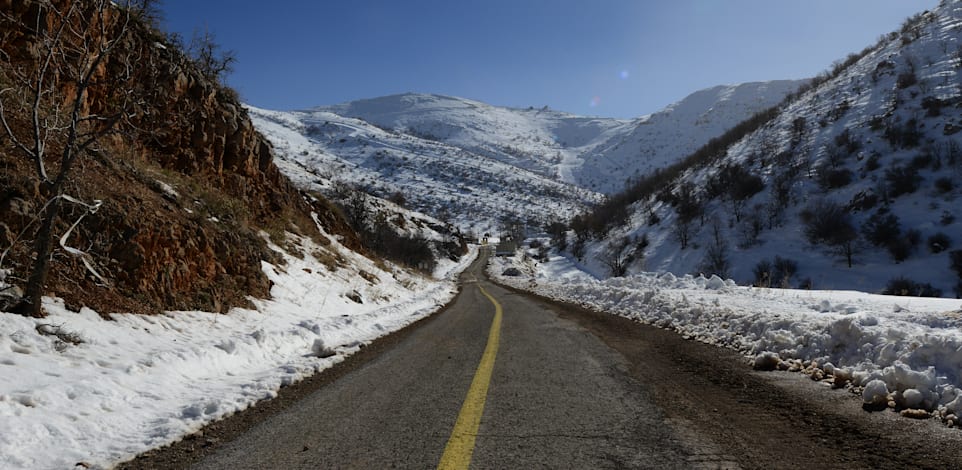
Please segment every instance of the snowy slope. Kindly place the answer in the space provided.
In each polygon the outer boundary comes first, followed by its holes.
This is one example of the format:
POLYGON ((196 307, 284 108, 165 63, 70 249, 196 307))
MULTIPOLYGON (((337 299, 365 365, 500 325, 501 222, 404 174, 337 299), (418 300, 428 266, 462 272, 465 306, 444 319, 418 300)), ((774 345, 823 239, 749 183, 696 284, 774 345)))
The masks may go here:
POLYGON ((572 170, 573 181, 584 187, 610 194, 624 189, 626 178, 643 176, 689 155, 711 139, 723 133, 735 124, 762 110, 778 104, 787 95, 797 90, 806 81, 783 80, 777 81, 747 83, 738 85, 724 85, 698 91, 658 112, 637 120, 629 132, 620 132, 593 146, 580 155, 581 164, 572 170))
POLYGON ((411 93, 356 101, 337 105, 314 108, 314 112, 325 111, 348 117, 358 118, 386 129, 390 129, 457 147, 553 178, 571 182, 570 175, 571 169, 579 165, 579 156, 586 148, 590 148, 605 136, 623 133, 631 128, 631 121, 606 118, 581 117, 545 108, 516 109, 493 106, 473 100, 437 95, 411 93))
POLYGON ((274 144, 278 167, 302 187, 328 192, 341 183, 364 189, 384 199, 400 193, 408 207, 453 224, 466 231, 496 232, 504 220, 511 219, 536 225, 571 216, 600 201, 601 195, 517 167, 507 163, 447 144, 377 127, 367 122, 322 111, 298 112, 277 112, 248 107, 256 127, 274 144))
MULTIPOLYGON (((660 192, 636 204, 629 225, 612 230, 608 239, 648 236, 645 261, 631 268, 686 273, 713 272, 706 264, 709 248, 721 246, 728 263, 724 273, 742 283, 753 283, 758 263, 778 256, 796 261, 799 269, 789 285, 810 284, 817 288, 881 291, 891 279, 901 276, 941 289, 944 295, 951 295, 959 277, 950 268, 950 251, 962 244, 962 203, 958 179, 962 157, 959 131, 962 127, 962 78, 962 4, 949 0, 932 12, 921 15, 901 30, 885 36, 862 57, 825 80, 784 107, 772 120, 719 154, 708 166, 694 166, 667 187, 677 197, 684 182, 693 188, 703 214, 692 221, 689 246, 683 248, 679 234, 680 214, 660 192), (854 265, 849 269, 844 244, 810 243, 801 215, 819 200, 839 205, 856 237, 850 243, 854 265), (723 166, 736 166, 762 178, 763 190, 735 204, 722 193, 711 191, 709 184, 723 166), (875 214, 896 216, 900 230, 893 244, 875 245, 864 227, 875 214), (900 245, 907 245, 908 259, 897 260, 892 251, 900 245), (949 239, 928 246, 929 238, 943 234, 949 239)), ((598 260, 608 241, 592 242, 585 259, 597 274, 605 270, 598 260)))

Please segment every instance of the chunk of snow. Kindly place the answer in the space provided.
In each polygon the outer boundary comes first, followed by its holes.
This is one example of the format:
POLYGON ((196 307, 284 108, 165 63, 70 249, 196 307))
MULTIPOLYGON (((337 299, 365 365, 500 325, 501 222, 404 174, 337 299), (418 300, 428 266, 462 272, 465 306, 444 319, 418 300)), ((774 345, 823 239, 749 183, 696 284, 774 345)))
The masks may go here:
POLYGON ((945 409, 947 414, 962 415, 962 393, 953 400, 945 405, 945 409))
POLYGON ((823 313, 827 313, 832 311, 831 303, 827 300, 823 300, 812 308, 817 311, 823 313))
POLYGON ((881 406, 887 404, 889 391, 885 382, 878 379, 876 379, 869 382, 865 387, 862 394, 863 402, 868 405, 881 406))
POLYGON ((723 288, 727 285, 725 281, 716 275, 712 275, 705 285, 706 290, 718 290, 723 288))
POLYGON ((237 350, 237 346, 235 341, 231 339, 225 339, 216 344, 215 343, 215 347, 222 350, 228 354, 233 354, 237 350))
POLYGON ((918 408, 922 407, 924 396, 918 389, 911 388, 902 392, 903 405, 907 408, 918 408))
POLYGON ((313 355, 319 358, 325 358, 330 357, 336 354, 334 350, 327 347, 322 339, 319 338, 314 340, 311 348, 313 355))

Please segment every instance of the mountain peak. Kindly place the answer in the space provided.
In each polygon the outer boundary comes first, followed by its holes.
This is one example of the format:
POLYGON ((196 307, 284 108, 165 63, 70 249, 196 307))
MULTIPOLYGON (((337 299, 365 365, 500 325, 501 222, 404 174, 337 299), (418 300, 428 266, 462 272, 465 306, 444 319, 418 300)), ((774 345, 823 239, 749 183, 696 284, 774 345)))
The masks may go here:
POLYGON ((408 92, 404 93, 351 101, 334 105, 327 105, 310 108, 305 112, 327 111, 347 117, 363 119, 371 122, 385 116, 438 111, 444 111, 489 106, 482 103, 468 99, 437 94, 408 92))

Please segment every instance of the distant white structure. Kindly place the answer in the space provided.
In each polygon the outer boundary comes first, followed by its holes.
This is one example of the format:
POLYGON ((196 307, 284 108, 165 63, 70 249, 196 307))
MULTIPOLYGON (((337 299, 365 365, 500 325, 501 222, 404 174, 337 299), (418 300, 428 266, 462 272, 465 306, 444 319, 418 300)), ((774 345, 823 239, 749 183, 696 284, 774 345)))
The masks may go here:
POLYGON ((518 248, 518 244, 514 240, 509 237, 505 237, 499 241, 495 250, 495 256, 513 256, 518 248))

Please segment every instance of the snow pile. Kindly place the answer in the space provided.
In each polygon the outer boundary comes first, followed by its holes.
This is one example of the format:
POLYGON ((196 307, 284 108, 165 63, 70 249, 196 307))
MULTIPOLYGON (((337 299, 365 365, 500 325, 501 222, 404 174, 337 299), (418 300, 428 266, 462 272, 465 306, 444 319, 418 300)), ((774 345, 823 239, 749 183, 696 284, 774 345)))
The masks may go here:
POLYGON ((12 301, 15 299, 19 298, 20 294, 19 289, 15 286, 6 282, 6 278, 12 273, 9 269, 0 269, 0 305, 5 305, 7 301, 12 301))
POLYGON ((818 291, 740 287, 730 280, 643 272, 629 277, 598 280, 586 275, 558 275, 562 272, 578 270, 567 259, 555 256, 546 263, 536 264, 529 258, 495 259, 488 272, 502 283, 678 332, 684 337, 741 351, 752 358, 753 365, 760 369, 784 369, 802 371, 817 379, 831 379, 837 387, 849 384, 862 391, 866 404, 934 412, 947 421, 957 422, 962 403, 962 301, 953 299, 896 297, 848 291, 818 291), (517 268, 526 276, 510 277, 500 275, 509 265, 517 268))
POLYGON ((95 467, 108 466, 149 449, 170 443, 210 422, 275 396, 278 389, 333 365, 375 339, 433 313, 456 294, 455 277, 475 256, 468 256, 458 263, 443 260, 434 280, 397 271, 386 271, 334 242, 327 248, 302 239, 303 259, 284 254, 285 266, 262 265, 273 284, 271 300, 252 299, 256 310, 236 308, 226 315, 202 312, 172 312, 156 316, 111 314, 108 322, 88 308, 72 313, 57 299, 44 299, 49 316, 39 320, 0 312, 0 429, 0 469, 72 468, 79 463, 95 467), (337 249, 348 265, 331 271, 314 256, 330 249, 337 249), (360 277, 360 269, 373 275, 360 277))

